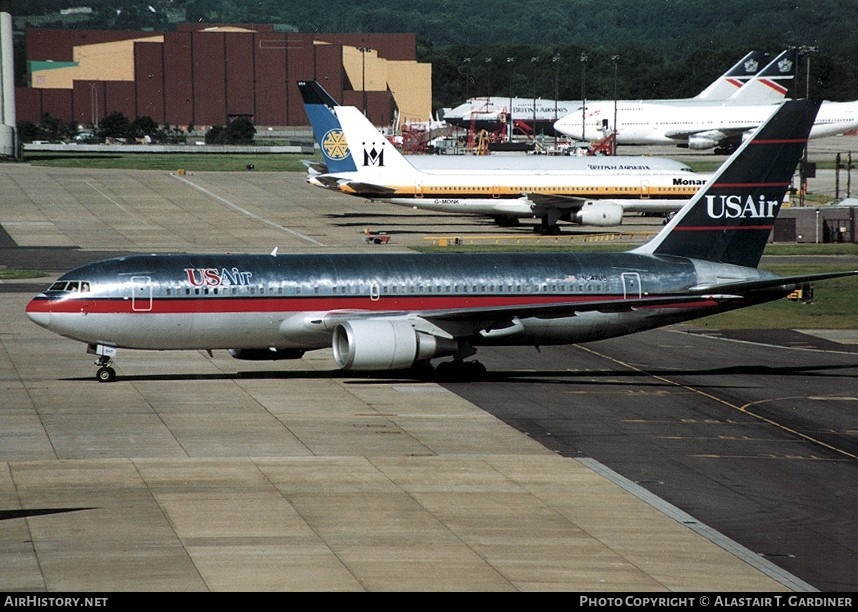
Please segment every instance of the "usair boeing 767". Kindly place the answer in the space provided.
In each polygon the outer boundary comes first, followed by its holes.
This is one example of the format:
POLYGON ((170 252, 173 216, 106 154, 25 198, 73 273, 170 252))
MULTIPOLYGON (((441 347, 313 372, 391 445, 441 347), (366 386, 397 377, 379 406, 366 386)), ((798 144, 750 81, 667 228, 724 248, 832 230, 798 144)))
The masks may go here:
POLYGON ((163 254, 127 256, 86 265, 68 272, 30 302, 25 311, 34 322, 58 334, 85 343, 98 358, 97 380, 107 382, 116 378, 113 362, 117 349, 190 350, 229 349, 233 357, 251 359, 299 358, 307 351, 332 347, 334 361, 341 369, 375 371, 426 367, 437 358, 437 369, 479 375, 485 367, 469 359, 480 345, 532 346, 577 343, 629 334, 783 298, 802 283, 854 274, 858 271, 781 276, 756 268, 806 142, 818 105, 799 100, 784 103, 734 154, 687 205, 650 242, 625 253, 391 254, 163 254))

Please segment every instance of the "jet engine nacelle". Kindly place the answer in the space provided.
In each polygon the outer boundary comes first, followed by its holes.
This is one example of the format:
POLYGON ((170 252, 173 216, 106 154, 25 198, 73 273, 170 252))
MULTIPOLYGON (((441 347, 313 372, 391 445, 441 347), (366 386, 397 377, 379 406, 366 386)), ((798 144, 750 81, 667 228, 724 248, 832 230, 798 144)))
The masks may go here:
POLYGON ((373 319, 348 321, 340 324, 334 330, 332 345, 335 362, 340 368, 348 370, 387 370, 408 368, 418 361, 445 356, 455 355, 458 350, 458 343, 452 339, 447 339, 416 331, 408 321, 398 320, 373 319))
POLYGON ((301 359, 305 351, 301 349, 279 349, 274 347, 262 349, 229 349, 229 353, 233 358, 241 360, 261 361, 291 359, 301 359))
POLYGON ((606 201, 595 201, 593 202, 588 202, 579 210, 573 216, 572 221, 581 225, 600 226, 614 226, 622 224, 623 210, 622 206, 614 202, 606 201))
POLYGON ((688 138, 688 148, 696 150, 701 150, 710 149, 718 146, 725 135, 717 130, 712 132, 706 132, 690 135, 688 138))

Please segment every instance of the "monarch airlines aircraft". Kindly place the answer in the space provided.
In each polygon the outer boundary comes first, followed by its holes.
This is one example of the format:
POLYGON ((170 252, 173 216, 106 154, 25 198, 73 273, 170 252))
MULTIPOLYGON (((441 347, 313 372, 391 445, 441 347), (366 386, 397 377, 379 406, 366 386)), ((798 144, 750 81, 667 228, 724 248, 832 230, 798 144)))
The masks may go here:
POLYGON ((314 82, 299 82, 306 109, 329 172, 308 174, 308 183, 351 195, 429 211, 493 217, 498 224, 508 226, 517 224, 520 218, 540 218, 533 230, 543 233, 558 233, 558 220, 584 225, 607 226, 619 225, 625 212, 671 213, 677 211, 705 182, 708 176, 680 170, 653 170, 643 157, 620 160, 593 161, 587 169, 554 171, 472 170, 465 173, 453 170, 421 171, 412 166, 356 107, 330 105, 327 93, 314 82))
POLYGON ((118 349, 191 350, 229 349, 234 357, 245 359, 291 359, 315 349, 332 348, 335 363, 345 370, 393 370, 428 365, 431 359, 451 357, 437 369, 478 375, 484 368, 476 361, 464 362, 481 345, 535 345, 576 343, 624 335, 782 298, 802 283, 858 273, 854 271, 784 277, 756 268, 801 154, 818 106, 801 100, 785 103, 716 173, 704 188, 649 242, 626 253, 388 254, 170 254, 132 255, 89 264, 66 273, 28 304, 26 314, 36 323, 56 333, 87 344, 91 353, 99 355, 97 380, 107 382, 117 377, 111 362, 118 349))

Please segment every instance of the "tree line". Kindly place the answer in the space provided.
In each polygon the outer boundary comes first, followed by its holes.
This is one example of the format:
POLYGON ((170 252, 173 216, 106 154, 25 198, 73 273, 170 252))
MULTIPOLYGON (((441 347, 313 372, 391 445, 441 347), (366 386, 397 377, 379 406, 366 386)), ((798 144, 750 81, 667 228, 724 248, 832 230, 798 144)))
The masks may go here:
POLYGON ((799 0, 789 3, 776 0, 704 2, 700 0, 532 0, 457 1, 394 0, 327 0, 322 7, 317 0, 257 0, 249 3, 232 0, 88 0, 92 13, 60 20, 59 9, 82 4, 72 0, 14 0, 15 26, 27 25, 22 16, 32 15, 41 26, 168 31, 178 22, 273 24, 276 30, 294 32, 416 32, 418 40, 418 60, 433 64, 433 108, 453 106, 472 96, 490 95, 571 99, 589 98, 610 99, 616 94, 621 99, 685 97, 696 94, 752 48, 776 53, 790 46, 812 49, 799 70, 800 94, 839 102, 858 98, 858 0, 799 0), (809 79, 804 71, 809 57, 809 79))

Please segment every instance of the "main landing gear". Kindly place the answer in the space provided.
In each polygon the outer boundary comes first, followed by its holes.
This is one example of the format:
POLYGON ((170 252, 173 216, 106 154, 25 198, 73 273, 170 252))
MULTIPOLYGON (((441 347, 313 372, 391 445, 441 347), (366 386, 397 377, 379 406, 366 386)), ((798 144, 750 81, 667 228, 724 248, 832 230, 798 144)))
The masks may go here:
POLYGON ((437 378, 443 381, 470 381, 483 379, 487 373, 486 367, 480 361, 466 361, 455 359, 451 361, 445 361, 438 364, 435 369, 435 374, 437 378))
POLYGON ((116 379, 116 372, 113 366, 113 357, 115 357, 117 351, 116 347, 100 344, 94 345, 88 345, 87 352, 91 354, 95 354, 100 357, 93 364, 99 366, 96 375, 97 382, 114 382, 116 379))
POLYGON ((548 225, 543 223, 538 224, 534 225, 533 230, 534 233, 542 235, 557 235, 561 234, 561 228, 556 224, 552 225, 548 225))
POLYGON ((557 224, 561 217, 560 211, 554 208, 543 211, 541 214, 536 215, 539 217, 539 223, 536 224, 533 229, 534 232, 542 235, 557 235, 561 233, 561 229, 557 224))

